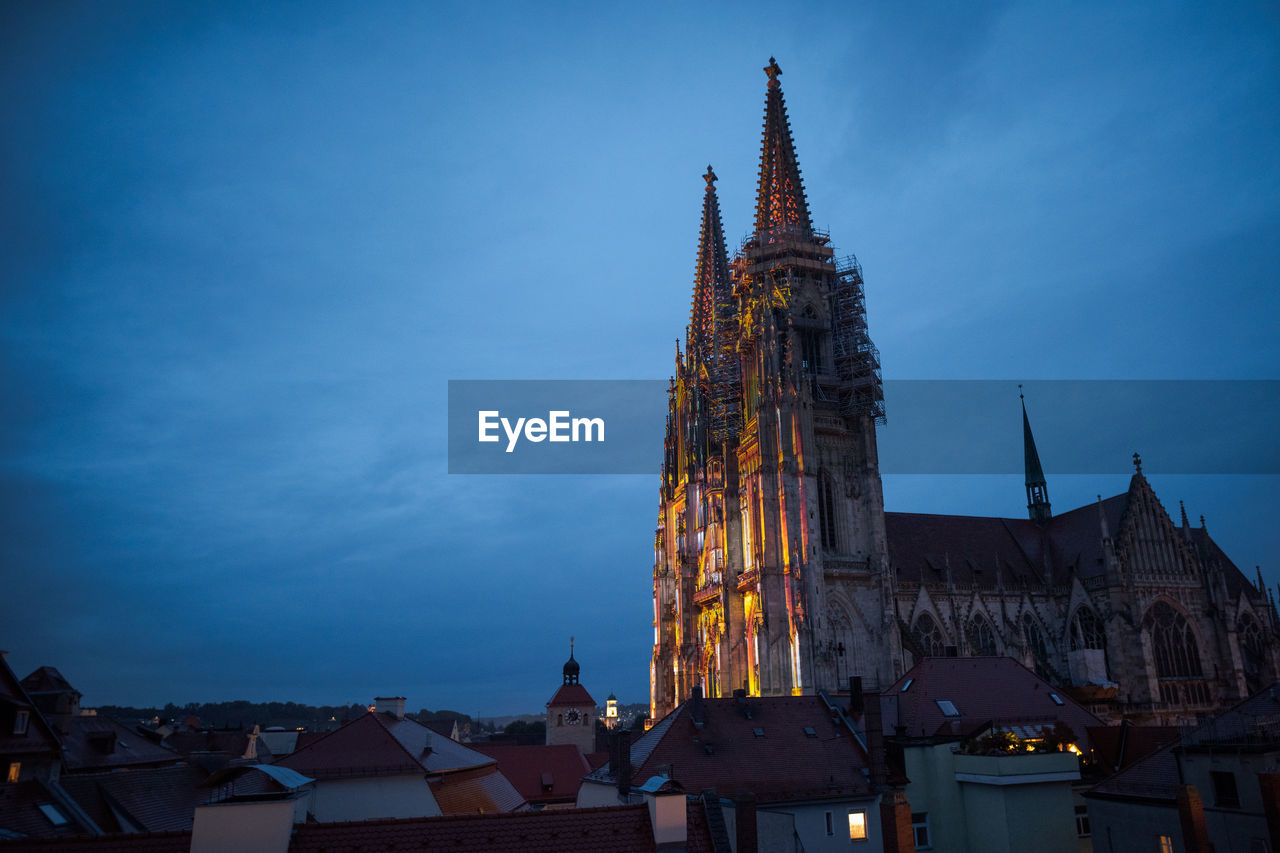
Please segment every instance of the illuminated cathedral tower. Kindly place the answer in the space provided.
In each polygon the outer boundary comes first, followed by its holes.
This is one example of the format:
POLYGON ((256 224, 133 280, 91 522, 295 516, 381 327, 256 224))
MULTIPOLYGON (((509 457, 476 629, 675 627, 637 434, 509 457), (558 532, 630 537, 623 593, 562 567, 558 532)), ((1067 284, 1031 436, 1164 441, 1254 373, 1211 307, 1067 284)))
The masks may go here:
POLYGON ((669 405, 653 576, 655 641, 651 670, 651 712, 657 720, 701 685, 708 696, 723 696, 743 687, 752 695, 797 694, 835 688, 852 674, 862 675, 870 688, 893 681, 902 665, 892 598, 875 430, 884 413, 878 354, 867 333, 861 271, 854 255, 836 259, 828 234, 813 229, 778 76, 782 70, 770 59, 754 230, 730 262, 725 245, 713 171, 708 167, 689 328, 669 389, 669 405))

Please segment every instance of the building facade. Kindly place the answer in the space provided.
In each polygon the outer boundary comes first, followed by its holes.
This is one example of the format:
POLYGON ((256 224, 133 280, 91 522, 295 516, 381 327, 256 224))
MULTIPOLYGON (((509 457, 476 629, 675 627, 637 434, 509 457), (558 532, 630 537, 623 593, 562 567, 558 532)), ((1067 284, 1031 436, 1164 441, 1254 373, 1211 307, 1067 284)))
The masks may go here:
POLYGON ((885 412, 878 353, 867 330, 862 272, 854 255, 837 256, 829 235, 812 226, 779 79, 780 68, 770 60, 754 228, 731 259, 725 242, 713 171, 708 167, 689 327, 670 385, 653 573, 654 647, 651 665, 651 714, 659 720, 701 685, 708 696, 805 694, 840 687, 847 675, 861 675, 871 690, 886 686, 919 659, 931 655, 1011 655, 1074 695, 1100 717, 1179 723, 1244 697, 1278 674, 1276 611, 1260 579, 1251 584, 1201 527, 1173 523, 1142 473, 1139 458, 1128 492, 1055 516, 1024 408, 1028 517, 1022 520, 884 512, 875 431, 885 412))

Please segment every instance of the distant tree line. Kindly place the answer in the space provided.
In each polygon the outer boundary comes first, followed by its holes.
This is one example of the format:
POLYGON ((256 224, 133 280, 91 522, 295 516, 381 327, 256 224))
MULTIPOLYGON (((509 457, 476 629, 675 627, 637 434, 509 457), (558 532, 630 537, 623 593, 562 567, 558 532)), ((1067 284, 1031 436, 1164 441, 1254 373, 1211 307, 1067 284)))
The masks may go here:
MULTIPOLYGON (((192 716, 198 717, 204 728, 251 728, 255 725, 265 728, 278 726, 288 729, 304 728, 310 730, 332 729, 365 713, 369 706, 358 703, 334 706, 317 706, 292 702, 251 702, 246 699, 212 703, 189 702, 183 705, 168 703, 162 707, 142 707, 107 705, 96 706, 98 713, 129 724, 157 719, 162 723, 180 724, 192 716)), ((432 711, 422 708, 416 716, 422 720, 458 720, 460 725, 472 721, 469 715, 450 710, 432 711)))

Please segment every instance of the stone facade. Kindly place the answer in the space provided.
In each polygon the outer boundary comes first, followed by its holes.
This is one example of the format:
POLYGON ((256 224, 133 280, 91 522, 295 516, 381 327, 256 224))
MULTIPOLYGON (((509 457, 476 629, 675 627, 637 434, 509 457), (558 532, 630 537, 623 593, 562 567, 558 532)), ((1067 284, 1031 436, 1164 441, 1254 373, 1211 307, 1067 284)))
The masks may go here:
POLYGON ((887 685, 922 656, 933 654, 1015 655, 1056 684, 1070 688, 1099 715, 1172 721, 1231 702, 1277 674, 1277 618, 1260 581, 1251 585, 1202 528, 1173 524, 1138 467, 1127 493, 1054 517, 1027 420, 1028 520, 885 513, 875 432, 885 413, 878 354, 867 333, 862 273, 855 257, 837 258, 828 235, 812 227, 778 77, 782 71, 770 60, 754 229, 731 260, 727 252, 712 169, 708 168, 690 323, 671 379, 653 573, 655 643, 651 665, 651 714, 659 719, 702 684, 708 696, 727 696, 740 687, 752 695, 800 694, 840 687, 847 675, 861 675, 870 690, 887 685))

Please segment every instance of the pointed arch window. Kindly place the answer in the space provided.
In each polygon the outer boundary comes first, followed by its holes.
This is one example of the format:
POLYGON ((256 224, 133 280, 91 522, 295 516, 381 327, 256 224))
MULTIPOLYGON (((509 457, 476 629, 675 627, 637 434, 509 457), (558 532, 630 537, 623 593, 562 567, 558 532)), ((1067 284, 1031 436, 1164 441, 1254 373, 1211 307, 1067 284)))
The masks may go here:
POLYGON ((1186 618, 1164 601, 1154 604, 1143 623, 1150 635, 1158 678, 1191 678, 1200 677, 1202 672, 1196 637, 1186 618))
POLYGON ((1070 633, 1070 650, 1093 649, 1105 649, 1105 634, 1100 621, 1091 609, 1086 606, 1081 606, 1076 612, 1071 624, 1070 633))
POLYGON ((819 520, 821 531, 821 541, 825 551, 839 552, 839 538, 836 514, 835 491, 829 473, 824 470, 819 473, 819 520))
POLYGON ((998 654, 994 632, 989 621, 983 615, 975 615, 970 619, 966 628, 966 636, 970 654, 977 656, 994 656, 998 654))
POLYGON ((1252 695, 1260 691, 1264 685, 1267 667, 1266 648, 1261 629, 1253 618, 1247 615, 1240 622, 1237 633, 1244 675, 1248 692, 1252 695))
POLYGON ((1022 619, 1022 630, 1025 648, 1030 653, 1034 663, 1035 672, 1043 678, 1049 679, 1051 673, 1049 665, 1049 651, 1043 634, 1036 620, 1030 613, 1025 613, 1022 619))
POLYGON ((943 656, 945 651, 945 641, 940 627, 930 614, 924 613, 919 616, 912 631, 913 640, 923 656, 943 656))

